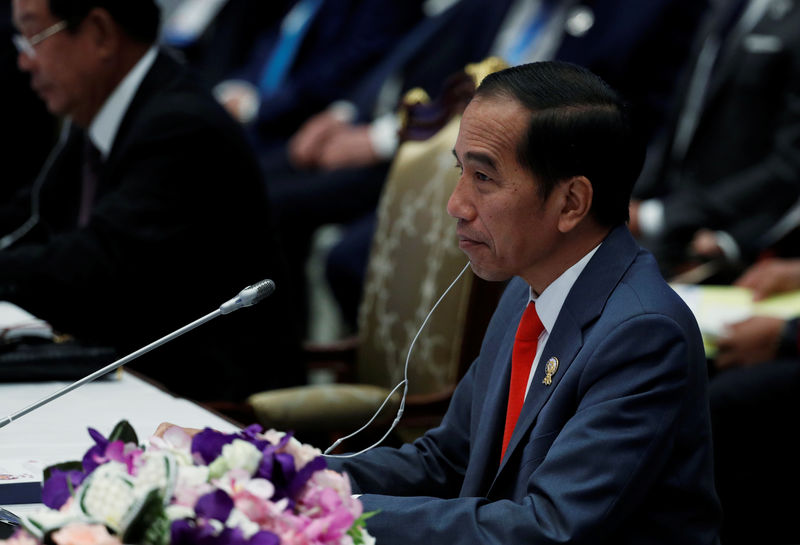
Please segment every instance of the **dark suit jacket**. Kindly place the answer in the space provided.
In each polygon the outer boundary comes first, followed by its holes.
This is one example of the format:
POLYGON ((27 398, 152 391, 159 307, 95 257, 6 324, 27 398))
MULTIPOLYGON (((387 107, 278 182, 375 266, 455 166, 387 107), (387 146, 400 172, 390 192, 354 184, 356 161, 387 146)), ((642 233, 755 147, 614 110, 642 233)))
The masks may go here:
MULTIPOLYGON (((257 118, 253 125, 255 136, 263 143, 282 140, 292 134, 307 117, 325 108, 333 101, 344 98, 365 72, 373 67, 421 17, 421 0, 324 0, 306 33, 284 84, 271 95, 263 97, 257 118)), ((278 28, 265 32, 256 44, 245 68, 234 75, 258 85, 266 62, 277 42, 278 28)))
POLYGON ((620 227, 611 232, 571 289, 547 342, 504 460, 499 460, 514 336, 530 290, 520 278, 511 281, 487 330, 480 353, 456 391, 441 426, 401 449, 380 448, 349 460, 331 459, 329 465, 348 472, 367 510, 381 510, 367 525, 380 543, 388 545, 406 543, 517 543, 715 544, 720 514, 713 483, 705 359, 697 326, 689 310, 665 284, 651 255, 638 248, 626 228, 620 227), (556 356, 560 363, 550 386, 543 384, 545 361, 556 356))
MULTIPOLYGON (((692 39, 707 5, 707 1, 681 0, 655 0, 646 3, 633 0, 585 0, 573 3, 572 9, 587 9, 592 14, 593 24, 585 33, 579 34, 565 30, 554 58, 584 66, 601 76, 635 105, 643 121, 642 131, 649 136, 662 121, 674 90, 674 85, 684 68, 692 39)), ((439 94, 447 76, 462 69, 468 63, 480 61, 489 54, 514 0, 459 0, 456 4, 435 17, 427 18, 416 25, 367 77, 363 79, 350 98, 358 106, 361 119, 370 119, 379 89, 389 76, 401 74, 404 88, 421 87, 434 97, 439 94)))
MULTIPOLYGON (((46 176, 40 195, 41 219, 35 231, 0 254, 0 300, 8 299, 79 339, 113 346, 125 351, 142 346, 216 309, 248 284, 273 276, 278 287, 275 297, 256 307, 223 317, 149 354, 133 365, 181 393, 204 398, 238 397, 265 387, 299 383, 304 373, 286 360, 297 346, 297 336, 290 328, 284 276, 269 226, 268 207, 258 169, 239 125, 172 59, 161 53, 142 83, 124 117, 100 177, 89 224, 84 228, 75 227, 81 188, 81 146, 85 133, 73 127, 61 153, 46 176)), ((30 205, 26 199, 15 207, 27 211, 30 205)), ((0 212, 0 224, 12 215, 0 212)), ((5 232, 16 225, 2 225, 5 232)))
MULTIPOLYGON (((666 222, 665 241, 674 243, 675 248, 667 248, 669 255, 677 254, 695 231, 702 227, 726 230, 735 238, 748 258, 760 249, 760 238, 797 199, 800 192, 800 111, 796 106, 800 96, 800 5, 788 2, 788 11, 770 9, 751 31, 732 43, 726 43, 708 87, 708 92, 695 134, 685 155, 674 157, 670 146, 660 150, 660 163, 637 183, 636 195, 642 198, 664 196, 666 222)), ((665 141, 672 143, 674 130, 665 141)))

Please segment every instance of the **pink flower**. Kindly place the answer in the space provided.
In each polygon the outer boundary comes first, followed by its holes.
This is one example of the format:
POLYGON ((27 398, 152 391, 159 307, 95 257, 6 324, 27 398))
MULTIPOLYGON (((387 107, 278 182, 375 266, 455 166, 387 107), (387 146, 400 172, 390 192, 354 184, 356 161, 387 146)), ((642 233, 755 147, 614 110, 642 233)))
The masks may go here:
POLYGON ((352 497, 348 478, 341 474, 328 470, 317 472, 313 475, 302 492, 297 507, 298 512, 308 518, 308 523, 301 531, 313 544, 339 544, 354 522, 362 513, 363 508, 360 502, 352 497))
POLYGON ((126 444, 119 440, 115 440, 108 444, 103 455, 94 455, 93 459, 98 465, 103 464, 109 461, 116 461, 125 464, 129 475, 136 475, 139 465, 139 461, 143 454, 143 450, 136 445, 131 443, 126 444))
POLYGON ((110 535, 105 526, 97 524, 92 525, 80 524, 70 524, 58 530, 52 534, 52 538, 56 545, 121 545, 121 541, 115 536, 110 535))

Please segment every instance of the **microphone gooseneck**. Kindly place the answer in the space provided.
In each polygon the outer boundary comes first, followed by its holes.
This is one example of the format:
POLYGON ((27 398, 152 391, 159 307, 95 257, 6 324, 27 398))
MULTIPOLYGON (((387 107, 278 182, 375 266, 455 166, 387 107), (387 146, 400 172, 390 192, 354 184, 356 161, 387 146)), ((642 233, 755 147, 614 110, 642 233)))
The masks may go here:
POLYGON ((221 315, 227 314, 244 307, 254 305, 272 294, 276 289, 274 281, 266 279, 245 288, 235 297, 222 305, 218 309, 122 358, 32 404, 27 407, 0 420, 0 428, 23 416, 85 384, 93 381, 109 373, 148 352, 221 315))

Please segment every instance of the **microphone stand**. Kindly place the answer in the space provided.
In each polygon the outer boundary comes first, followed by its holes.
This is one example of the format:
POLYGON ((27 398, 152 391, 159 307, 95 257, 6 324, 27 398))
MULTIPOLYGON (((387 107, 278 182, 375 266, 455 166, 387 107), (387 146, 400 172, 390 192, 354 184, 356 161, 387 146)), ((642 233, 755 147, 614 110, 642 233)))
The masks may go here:
POLYGON ((0 421, 0 428, 85 384, 95 380, 120 367, 146 353, 170 341, 221 315, 227 314, 245 306, 251 306, 271 294, 276 287, 271 280, 265 280, 243 289, 238 296, 225 303, 219 308, 202 317, 114 362, 75 382, 36 402, 23 409, 9 415, 0 421))

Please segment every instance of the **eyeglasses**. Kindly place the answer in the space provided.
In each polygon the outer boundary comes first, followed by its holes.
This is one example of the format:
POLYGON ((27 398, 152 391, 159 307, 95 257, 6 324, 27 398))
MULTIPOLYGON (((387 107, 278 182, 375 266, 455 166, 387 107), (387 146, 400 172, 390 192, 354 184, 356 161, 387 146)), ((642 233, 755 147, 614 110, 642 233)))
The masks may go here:
POLYGON ((29 38, 27 38, 19 34, 12 36, 12 40, 19 53, 24 54, 32 58, 36 56, 35 46, 36 46, 48 38, 68 27, 68 23, 65 19, 55 23, 49 27, 29 38))

